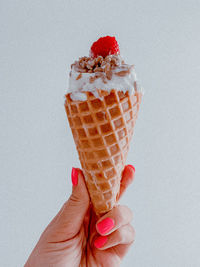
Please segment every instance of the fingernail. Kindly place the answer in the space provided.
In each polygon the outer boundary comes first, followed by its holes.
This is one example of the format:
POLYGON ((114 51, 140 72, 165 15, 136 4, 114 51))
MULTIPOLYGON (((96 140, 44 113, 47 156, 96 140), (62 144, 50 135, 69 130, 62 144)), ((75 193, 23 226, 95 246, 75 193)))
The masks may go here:
POLYGON ((126 165, 130 167, 134 170, 135 173, 135 167, 132 165, 126 165))
POLYGON ((72 168, 71 177, 72 182, 73 186, 76 186, 78 183, 78 172, 76 168, 72 168))
POLYGON ((105 234, 109 232, 114 226, 114 220, 110 218, 105 218, 105 219, 98 223, 97 226, 98 232, 101 234, 105 234))
POLYGON ((104 246, 108 239, 107 236, 100 236, 94 241, 94 245, 96 248, 100 248, 104 246))

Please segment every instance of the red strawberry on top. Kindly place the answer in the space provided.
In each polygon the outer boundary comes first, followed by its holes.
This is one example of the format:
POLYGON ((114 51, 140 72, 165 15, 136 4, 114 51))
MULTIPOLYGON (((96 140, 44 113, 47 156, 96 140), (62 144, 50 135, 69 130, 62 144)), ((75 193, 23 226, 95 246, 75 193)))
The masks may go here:
POLYGON ((119 47, 119 46, 115 38, 116 37, 106 36, 106 37, 102 37, 97 40, 97 41, 92 44, 90 52, 90 56, 95 58, 96 57, 100 56, 105 57, 108 55, 120 54, 119 47))

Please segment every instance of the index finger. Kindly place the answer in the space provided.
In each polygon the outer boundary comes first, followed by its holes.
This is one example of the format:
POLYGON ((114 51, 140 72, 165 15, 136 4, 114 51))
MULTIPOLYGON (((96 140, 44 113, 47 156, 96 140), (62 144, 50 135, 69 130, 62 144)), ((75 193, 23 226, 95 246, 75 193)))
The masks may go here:
POLYGON ((119 193, 117 197, 117 201, 119 200, 126 190, 129 185, 133 182, 135 174, 135 170, 134 166, 130 165, 126 165, 122 174, 121 184, 120 185, 120 189, 119 193))

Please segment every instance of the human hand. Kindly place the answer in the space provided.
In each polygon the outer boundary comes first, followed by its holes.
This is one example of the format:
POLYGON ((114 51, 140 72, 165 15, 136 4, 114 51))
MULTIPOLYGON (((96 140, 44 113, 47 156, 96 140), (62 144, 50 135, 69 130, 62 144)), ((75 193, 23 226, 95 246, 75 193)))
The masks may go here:
MULTIPOLYGON (((134 230, 130 223, 132 217, 132 213, 128 207, 119 205, 115 207, 110 211, 100 218, 97 217, 92 208, 82 172, 81 170, 72 168, 72 181, 73 185, 72 194, 56 216, 47 227, 41 236, 37 244, 26 263, 24 267, 67 267, 89 267, 100 266, 104 267, 113 266, 111 267, 119 266, 123 257, 124 257, 134 240, 134 230)), ((119 199, 122 195, 133 180, 135 171, 133 166, 127 165, 123 172, 121 183, 119 199)))

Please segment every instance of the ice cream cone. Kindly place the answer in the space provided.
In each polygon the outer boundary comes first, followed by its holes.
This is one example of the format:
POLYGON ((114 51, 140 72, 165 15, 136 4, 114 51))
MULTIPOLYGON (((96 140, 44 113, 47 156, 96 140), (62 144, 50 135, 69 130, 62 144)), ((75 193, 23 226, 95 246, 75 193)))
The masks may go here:
POLYGON ((99 98, 95 96, 90 92, 85 92, 87 99, 83 101, 70 99, 70 93, 66 95, 65 108, 76 146, 90 196, 93 207, 96 214, 102 214, 107 212, 113 208, 116 204, 119 191, 122 172, 124 168, 131 138, 133 134, 134 127, 137 117, 142 94, 138 92, 135 84, 135 90, 134 94, 129 95, 129 92, 124 93, 121 91, 113 89, 110 92, 102 90, 98 90, 99 98))

